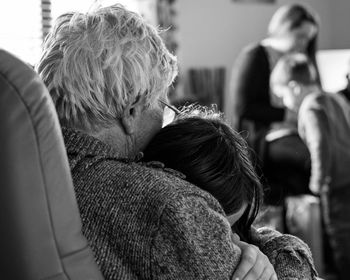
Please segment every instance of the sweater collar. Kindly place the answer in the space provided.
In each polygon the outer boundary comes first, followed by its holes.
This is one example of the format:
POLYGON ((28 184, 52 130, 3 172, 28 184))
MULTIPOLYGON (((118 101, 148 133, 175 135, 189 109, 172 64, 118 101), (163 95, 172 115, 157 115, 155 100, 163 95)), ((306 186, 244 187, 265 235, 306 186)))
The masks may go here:
POLYGON ((82 156, 93 156, 119 158, 118 152, 108 145, 96 138, 74 129, 70 128, 63 127, 62 130, 64 140, 66 148, 68 154, 79 154, 82 156))

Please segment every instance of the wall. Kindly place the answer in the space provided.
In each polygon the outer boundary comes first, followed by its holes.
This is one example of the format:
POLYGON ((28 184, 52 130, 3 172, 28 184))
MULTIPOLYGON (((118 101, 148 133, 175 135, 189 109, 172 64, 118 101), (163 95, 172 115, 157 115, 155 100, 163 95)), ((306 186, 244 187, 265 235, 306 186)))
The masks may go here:
MULTIPOLYGON (((343 36, 348 33, 346 29, 350 26, 349 22, 350 0, 306 0, 302 1, 282 0, 276 0, 276 4, 246 4, 236 3, 231 0, 177 0, 176 4, 178 28, 178 40, 179 44, 178 57, 180 65, 180 74, 181 80, 184 84, 184 91, 188 90, 186 78, 186 73, 189 68, 194 67, 209 67, 224 66, 227 71, 227 76, 225 88, 225 100, 227 100, 228 90, 228 82, 230 75, 232 65, 237 55, 241 49, 249 43, 256 42, 264 38, 269 20, 276 9, 283 4, 297 2, 311 6, 319 15, 321 19, 321 23, 319 39, 319 47, 322 49, 328 49, 337 47, 346 48, 350 47, 350 36, 343 36)), ((225 112, 229 112, 230 105, 226 101, 225 106, 225 112)))
POLYGON ((350 48, 350 34, 349 30, 350 24, 350 0, 331 0, 333 4, 332 7, 332 25, 331 36, 332 42, 331 47, 337 49, 341 49, 350 48))

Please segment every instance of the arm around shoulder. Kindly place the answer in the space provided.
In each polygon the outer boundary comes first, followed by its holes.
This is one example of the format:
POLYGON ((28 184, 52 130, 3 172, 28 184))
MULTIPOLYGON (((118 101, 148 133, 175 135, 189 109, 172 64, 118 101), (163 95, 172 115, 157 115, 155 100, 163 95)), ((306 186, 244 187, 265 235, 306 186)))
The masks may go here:
POLYGON ((195 195, 191 196, 178 196, 175 200, 169 201, 164 209, 159 223, 159 227, 155 234, 153 247, 154 267, 152 274, 154 274, 154 279, 230 279, 239 261, 241 252, 239 248, 231 241, 231 229, 226 219, 207 198, 195 195))

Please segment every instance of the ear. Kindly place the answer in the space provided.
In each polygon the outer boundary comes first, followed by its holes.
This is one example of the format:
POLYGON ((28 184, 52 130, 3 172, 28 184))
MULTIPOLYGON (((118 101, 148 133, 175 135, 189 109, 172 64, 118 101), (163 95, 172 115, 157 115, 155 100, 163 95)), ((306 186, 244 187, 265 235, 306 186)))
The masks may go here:
POLYGON ((135 100, 127 105, 124 110, 123 115, 121 119, 121 123, 124 130, 127 135, 131 135, 134 134, 135 130, 137 127, 137 123, 142 114, 142 112, 144 108, 145 102, 145 98, 143 97, 138 96, 135 100))

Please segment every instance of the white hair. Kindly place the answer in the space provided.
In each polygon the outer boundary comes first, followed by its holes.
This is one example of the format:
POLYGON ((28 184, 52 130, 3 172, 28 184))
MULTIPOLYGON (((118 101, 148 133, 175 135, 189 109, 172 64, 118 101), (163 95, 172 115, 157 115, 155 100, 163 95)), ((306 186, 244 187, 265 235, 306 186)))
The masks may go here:
POLYGON ((43 53, 37 68, 40 75, 49 90, 55 104, 61 123, 68 126, 96 132, 105 127, 110 127, 115 121, 121 117, 126 106, 142 95, 145 95, 148 106, 155 106, 160 95, 165 94, 177 74, 177 67, 176 58, 167 50, 156 29, 149 24, 139 15, 126 9, 120 5, 115 5, 108 7, 98 8, 85 14, 81 13, 68 13, 59 17, 52 31, 45 40, 43 53))

